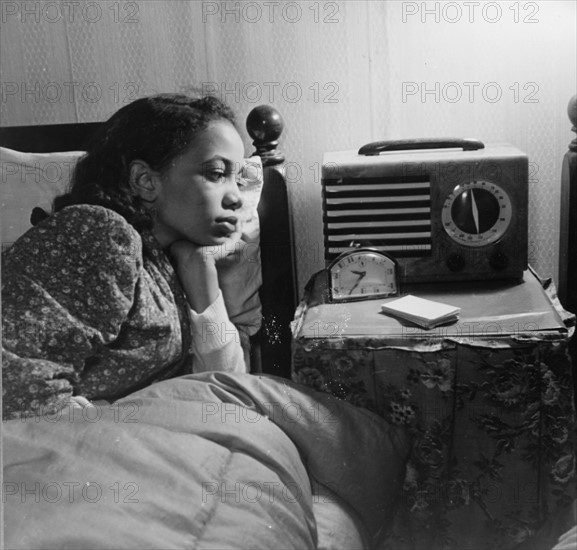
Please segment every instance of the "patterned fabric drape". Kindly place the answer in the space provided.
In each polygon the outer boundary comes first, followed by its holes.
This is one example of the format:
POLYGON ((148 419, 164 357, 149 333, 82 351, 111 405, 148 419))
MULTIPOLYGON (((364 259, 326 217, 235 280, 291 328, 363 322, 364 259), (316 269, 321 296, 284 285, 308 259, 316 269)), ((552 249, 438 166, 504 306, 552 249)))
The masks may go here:
MULTIPOLYGON (((528 153, 531 163, 530 204, 530 261, 543 276, 557 276, 560 161, 572 136, 565 106, 576 90, 576 3, 560 1, 479 3, 461 2, 390 2, 357 0, 272 2, 181 0, 102 0, 74 2, 63 0, 1 1, 2 28, 0 50, 2 71, 0 113, 2 125, 44 124, 103 120, 129 100, 153 92, 195 89, 218 94, 234 106, 240 121, 259 103, 276 105, 287 123, 282 143, 287 159, 287 169, 296 230, 299 285, 301 289, 311 274, 323 266, 320 177, 323 152, 356 148, 375 139, 453 135, 478 138, 486 142, 509 142, 528 153)), ((249 137, 245 136, 247 151, 252 151, 249 137)))

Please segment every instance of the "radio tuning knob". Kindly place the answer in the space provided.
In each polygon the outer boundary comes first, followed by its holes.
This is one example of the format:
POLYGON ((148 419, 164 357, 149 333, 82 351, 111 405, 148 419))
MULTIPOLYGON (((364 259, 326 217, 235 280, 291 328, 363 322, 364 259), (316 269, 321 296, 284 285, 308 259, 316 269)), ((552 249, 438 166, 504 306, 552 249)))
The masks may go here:
POLYGON ((451 254, 446 261, 447 266, 450 270, 454 272, 461 271, 465 266, 465 261, 463 257, 459 254, 451 254))
POLYGON ((492 268, 497 271, 501 271, 507 267, 509 263, 509 259, 507 255, 506 255, 501 252, 496 252, 490 256, 489 261, 492 268))

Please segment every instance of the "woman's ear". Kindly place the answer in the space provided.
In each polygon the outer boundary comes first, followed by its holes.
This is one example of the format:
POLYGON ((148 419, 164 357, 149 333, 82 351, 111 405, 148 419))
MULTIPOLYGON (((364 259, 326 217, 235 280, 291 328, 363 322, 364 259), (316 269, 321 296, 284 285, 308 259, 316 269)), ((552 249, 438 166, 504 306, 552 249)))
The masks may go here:
POLYGON ((146 162, 139 160, 135 160, 130 163, 129 181, 130 187, 134 193, 140 197, 144 202, 154 202, 160 193, 161 187, 161 181, 156 172, 150 168, 146 162))

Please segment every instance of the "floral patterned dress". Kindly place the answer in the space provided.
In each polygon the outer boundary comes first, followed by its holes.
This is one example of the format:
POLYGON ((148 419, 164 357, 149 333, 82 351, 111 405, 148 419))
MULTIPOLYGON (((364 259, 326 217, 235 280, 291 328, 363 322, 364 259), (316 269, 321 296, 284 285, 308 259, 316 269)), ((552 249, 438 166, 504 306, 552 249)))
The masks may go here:
MULTIPOLYGON (((81 395, 89 399, 113 400, 158 380, 192 372, 194 357, 203 350, 195 349, 194 340, 217 353, 212 365, 202 365, 206 371, 223 359, 220 351, 223 346, 199 337, 207 321, 219 326, 228 322, 221 295, 218 304, 209 307, 208 320, 190 309, 176 274, 166 256, 151 233, 141 235, 119 214, 99 206, 79 205, 66 208, 30 230, 2 255, 3 373, 3 417, 8 418, 53 412, 63 407, 71 395, 81 395)), ((224 370, 244 370, 239 340, 231 338, 228 354, 220 368, 224 370)))

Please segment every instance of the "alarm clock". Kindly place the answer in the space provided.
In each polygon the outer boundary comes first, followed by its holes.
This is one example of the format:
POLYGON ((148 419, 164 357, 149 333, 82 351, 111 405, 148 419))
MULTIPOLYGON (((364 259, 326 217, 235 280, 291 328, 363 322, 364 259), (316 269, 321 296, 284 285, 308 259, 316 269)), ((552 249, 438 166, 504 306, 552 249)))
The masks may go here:
POLYGON ((340 254, 327 268, 330 297, 331 302, 343 302, 384 298, 398 294, 398 289, 397 263, 395 259, 386 254, 372 248, 358 247, 340 254))
POLYGON ((389 255, 397 261, 399 283, 421 282, 504 279, 521 279, 527 267, 528 247, 528 157, 509 143, 486 145, 475 139, 444 138, 371 142, 357 150, 324 154, 322 171, 322 194, 325 259, 328 265, 342 253, 353 249, 356 242, 389 255))

